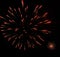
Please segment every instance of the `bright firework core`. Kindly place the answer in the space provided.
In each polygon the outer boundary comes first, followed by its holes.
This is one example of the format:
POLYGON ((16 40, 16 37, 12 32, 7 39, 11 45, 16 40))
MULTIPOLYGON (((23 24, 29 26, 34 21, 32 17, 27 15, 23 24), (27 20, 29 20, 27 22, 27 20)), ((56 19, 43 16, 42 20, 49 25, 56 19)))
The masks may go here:
POLYGON ((1 21, 0 30, 2 33, 5 39, 6 38, 15 48, 27 50, 25 49, 30 48, 34 48, 36 45, 41 46, 42 44, 40 43, 46 41, 41 37, 41 33, 49 35, 47 34, 51 33, 51 31, 43 27, 48 26, 49 26, 50 23, 51 25, 51 20, 47 18, 48 12, 44 12, 41 16, 41 13, 37 12, 40 11, 42 9, 43 5, 36 5, 34 9, 31 14, 31 17, 28 12, 29 12, 29 5, 26 5, 26 7, 24 7, 24 0, 21 0, 22 10, 19 6, 16 10, 16 8, 9 7, 8 12, 9 13, 4 16, 5 17, 1 16, 0 17, 1 21))

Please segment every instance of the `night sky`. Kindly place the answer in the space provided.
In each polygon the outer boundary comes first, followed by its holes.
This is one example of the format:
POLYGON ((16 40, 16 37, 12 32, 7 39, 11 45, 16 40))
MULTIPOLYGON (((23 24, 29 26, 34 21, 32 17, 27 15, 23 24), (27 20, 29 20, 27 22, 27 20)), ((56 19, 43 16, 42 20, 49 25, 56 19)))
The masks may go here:
MULTIPOLYGON (((22 56, 20 57, 24 56, 28 56, 26 57, 31 56, 38 56, 36 57, 41 56, 45 56, 49 57, 50 56, 51 57, 52 56, 56 57, 54 56, 58 57, 59 43, 59 39, 58 35, 59 37, 58 29, 59 31, 58 27, 59 23, 59 18, 55 17, 58 15, 58 10, 57 12, 58 8, 58 3, 57 5, 58 2, 54 0, 53 1, 51 0, 25 0, 25 3, 26 1, 29 6, 31 2, 33 4, 34 4, 38 3, 37 4, 41 3, 42 4, 46 7, 47 5, 47 8, 46 8, 49 13, 49 17, 51 18, 53 22, 52 26, 53 28, 52 32, 49 36, 51 37, 47 38, 49 37, 45 38, 46 42, 47 43, 45 43, 40 47, 32 49, 25 51, 20 51, 20 50, 15 48, 12 46, 11 45, 5 38, 4 40, 4 36, 3 38, 1 31, 0 34, 0 57, 5 56, 9 56, 7 57, 12 56, 18 56, 16 57, 22 56), (48 42, 53 42, 54 46, 54 49, 50 50, 52 49, 48 48, 48 42)), ((12 5, 17 6, 18 6, 20 1, 21 0, 11 0, 13 1, 9 0, 0 0, 0 15, 5 15, 7 13, 9 6, 14 6, 12 5)), ((30 8, 29 7, 29 9, 30 9, 30 8)))

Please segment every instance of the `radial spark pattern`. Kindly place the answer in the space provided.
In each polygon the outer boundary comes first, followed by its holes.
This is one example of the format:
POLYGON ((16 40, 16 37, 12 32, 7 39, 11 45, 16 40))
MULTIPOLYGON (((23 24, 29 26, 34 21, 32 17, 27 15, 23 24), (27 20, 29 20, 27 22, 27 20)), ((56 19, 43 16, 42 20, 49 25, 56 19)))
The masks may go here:
POLYGON ((29 5, 24 6, 24 1, 22 0, 21 1, 22 8, 20 7, 15 8, 9 7, 8 12, 9 13, 4 16, 0 16, 0 31, 4 37, 5 38, 9 41, 12 45, 13 46, 16 48, 26 50, 28 48, 33 48, 38 45, 39 46, 41 46, 43 44, 41 43, 45 41, 41 34, 45 34, 47 35, 52 32, 44 27, 47 26, 49 27, 49 24, 51 24, 51 20, 46 16, 48 16, 48 12, 44 11, 46 12, 42 13, 44 9, 42 9, 43 7, 43 5, 36 5, 34 9, 33 11, 32 9, 32 11, 29 9, 29 5), (30 10, 31 11, 31 12, 28 11, 30 10))

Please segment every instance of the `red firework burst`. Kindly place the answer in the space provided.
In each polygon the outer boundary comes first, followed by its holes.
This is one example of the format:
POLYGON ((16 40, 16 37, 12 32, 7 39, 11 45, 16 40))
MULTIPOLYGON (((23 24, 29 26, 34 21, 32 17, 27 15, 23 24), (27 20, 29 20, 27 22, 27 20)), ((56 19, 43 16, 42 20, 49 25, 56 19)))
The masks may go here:
POLYGON ((25 49, 29 48, 33 48, 37 45, 40 46, 43 44, 40 42, 44 42, 45 41, 43 37, 42 39, 41 33, 49 35, 47 34, 51 33, 51 31, 47 29, 43 28, 46 26, 50 26, 48 25, 51 24, 52 21, 49 19, 48 20, 47 14, 48 16, 48 12, 45 12, 42 14, 37 11, 41 11, 39 10, 43 8, 43 5, 36 5, 34 9, 31 14, 31 17, 28 12, 29 12, 29 6, 28 4, 25 8, 24 4, 24 0, 21 0, 22 8, 18 7, 19 8, 15 8, 9 7, 8 12, 9 13, 4 16, 0 16, 0 22, 1 20, 0 26, 0 30, 2 34, 4 37, 5 38, 16 48, 21 49, 27 50, 25 49))

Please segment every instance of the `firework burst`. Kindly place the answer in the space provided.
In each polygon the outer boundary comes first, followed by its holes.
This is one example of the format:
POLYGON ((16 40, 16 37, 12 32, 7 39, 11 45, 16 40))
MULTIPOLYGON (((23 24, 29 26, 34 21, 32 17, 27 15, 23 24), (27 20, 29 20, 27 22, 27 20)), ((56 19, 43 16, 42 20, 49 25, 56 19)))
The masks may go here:
POLYGON ((24 0, 21 0, 22 9, 21 7, 15 8, 9 7, 8 12, 9 13, 4 16, 0 16, 0 22, 1 20, 0 25, 0 31, 4 37, 5 38, 16 48, 25 50, 29 48, 33 48, 37 45, 40 46, 43 44, 41 43, 45 41, 43 37, 42 39, 41 33, 49 35, 47 34, 51 33, 51 31, 43 27, 48 26, 49 26, 50 23, 51 25, 51 20, 47 18, 48 14, 48 12, 45 12, 42 14, 38 12, 43 8, 43 5, 36 5, 34 9, 31 14, 30 16, 28 12, 29 12, 29 6, 28 4, 25 8, 24 4, 24 0))

